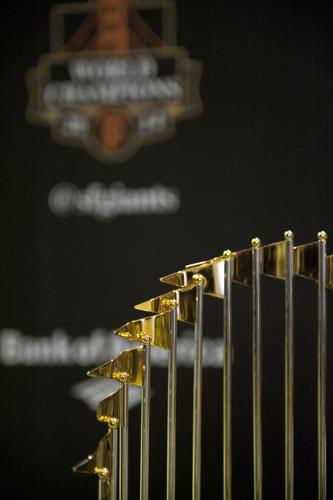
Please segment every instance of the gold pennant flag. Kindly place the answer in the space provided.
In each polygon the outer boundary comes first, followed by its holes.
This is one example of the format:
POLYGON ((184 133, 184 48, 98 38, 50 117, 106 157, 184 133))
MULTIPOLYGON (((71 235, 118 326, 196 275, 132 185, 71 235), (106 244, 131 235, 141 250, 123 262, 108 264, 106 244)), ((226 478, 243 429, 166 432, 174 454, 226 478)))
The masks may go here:
POLYGON ((181 288, 167 293, 134 306, 136 309, 148 312, 160 313, 169 311, 177 308, 177 320, 193 324, 196 319, 196 285, 192 285, 187 287, 181 288))
POLYGON ((130 349, 121 353, 115 358, 88 372, 87 375, 91 377, 100 377, 114 379, 122 382, 126 382, 138 386, 142 386, 144 359, 143 347, 130 349))
POLYGON ((113 430, 109 430, 108 434, 103 437, 99 443, 96 454, 96 459, 95 474, 97 474, 102 481, 109 482, 111 475, 113 472, 113 459, 114 461, 113 452, 113 438, 114 440, 113 430))
POLYGON ((149 344, 163 349, 170 350, 171 320, 171 312, 167 311, 159 314, 137 320, 132 321, 115 330, 115 334, 128 340, 145 344, 149 344))
POLYGON ((96 412, 97 419, 101 422, 107 423, 111 428, 118 428, 123 425, 124 417, 124 390, 122 385, 118 390, 108 396, 100 402, 97 407, 96 412))
POLYGON ((161 281, 170 285, 183 288, 184 287, 190 286, 197 282, 199 276, 203 278, 205 283, 204 290, 206 294, 220 298, 224 298, 224 268, 225 258, 223 256, 202 262, 189 265, 183 270, 177 272, 160 278, 161 281))
POLYGON ((104 481, 108 481, 110 476, 112 472, 113 464, 113 432, 111 429, 99 442, 97 450, 72 468, 73 471, 79 473, 94 474, 98 475, 100 479, 104 481))

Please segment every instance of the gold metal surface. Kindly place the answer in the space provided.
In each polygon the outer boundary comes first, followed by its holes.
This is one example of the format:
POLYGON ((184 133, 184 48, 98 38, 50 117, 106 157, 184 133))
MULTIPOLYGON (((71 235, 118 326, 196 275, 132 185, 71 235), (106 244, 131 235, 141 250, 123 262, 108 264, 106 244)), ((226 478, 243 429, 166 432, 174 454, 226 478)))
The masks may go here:
POLYGON ((110 430, 108 434, 102 438, 95 453, 89 456, 71 469, 75 472, 84 473, 98 476, 98 500, 116 500, 116 490, 115 486, 116 482, 116 471, 114 467, 115 461, 116 442, 114 440, 113 432, 110 430))
POLYGON ((252 302, 252 389, 253 423, 253 470, 254 500, 262 500, 263 480, 262 434, 262 416, 261 395, 262 391, 261 378, 261 278, 261 258, 261 242, 259 238, 254 238, 251 242, 252 249, 251 262, 252 302))
POLYGON ((185 269, 161 278, 160 281, 176 287, 184 287, 194 285, 197 275, 201 275, 205 280, 205 284, 204 291, 206 294, 220 298, 224 298, 224 257, 222 256, 199 263, 188 265, 185 269))
POLYGON ((151 345, 146 345, 143 347, 144 351, 144 367, 143 382, 141 406, 141 421, 140 444, 140 500, 147 500, 149 496, 149 474, 150 452, 150 409, 151 387, 150 377, 151 373, 151 345))
POLYGON ((97 450, 92 454, 72 468, 74 472, 90 474, 97 474, 100 480, 109 482, 111 474, 113 470, 113 442, 114 436, 112 430, 108 430, 110 431, 100 440, 97 450))
POLYGON ((284 280, 285 278, 285 241, 279 242, 263 246, 262 249, 262 273, 268 276, 284 280))
POLYGON ((318 246, 317 242, 313 242, 305 245, 296 246, 294 250, 295 250, 295 273, 301 277, 310 279, 317 280, 318 276, 318 246))
MULTIPOLYGON (((192 285, 169 292, 162 295, 139 304, 134 307, 136 309, 148 312, 162 313, 170 311, 176 308, 177 310, 177 320, 193 324, 194 324, 196 319, 196 284, 192 285)), ((196 279, 199 278, 195 275, 196 279)))
MULTIPOLYGON (((111 427, 120 427, 120 467, 119 480, 120 500, 128 500, 128 420, 128 383, 143 387, 145 353, 142 347, 127 350, 121 353, 115 358, 88 372, 88 376, 109 378, 117 380, 122 383, 121 389, 101 402, 97 409, 97 418, 101 421, 106 422, 111 427)), ((113 484, 112 491, 115 492, 115 484, 113 484)))
POLYGON ((327 262, 326 267, 327 265, 327 287, 332 289, 333 287, 333 255, 330 255, 326 257, 327 262))
MULTIPOLYGON (((313 242, 311 243, 295 247, 295 274, 302 277, 318 281, 319 265, 318 242, 313 242)), ((329 288, 333 288, 333 255, 329 256, 326 256, 326 286, 329 288)), ((324 237, 323 239, 318 239, 318 241, 326 241, 324 237)))
POLYGON ((224 272, 224 288, 225 292, 224 303, 224 325, 223 329, 224 351, 223 382, 223 479, 224 500, 231 500, 232 496, 232 255, 229 249, 224 254, 225 261, 224 272))
POLYGON ((204 288, 205 279, 200 275, 192 277, 196 282, 196 318, 194 330, 194 353, 193 376, 193 411, 192 434, 192 500, 200 500, 201 496, 201 461, 202 439, 202 376, 203 354, 203 314, 204 288))
POLYGON ((149 344, 163 349, 170 350, 170 340, 171 318, 172 313, 171 310, 152 316, 132 321, 115 330, 115 334, 128 340, 138 342, 144 344, 149 344))
POLYGON ((124 421, 124 389, 122 384, 119 389, 102 400, 97 406, 96 413, 97 419, 101 422, 107 423, 110 427, 115 429, 121 427, 124 421))
MULTIPOLYGON (((179 287, 185 287, 193 285, 193 278, 195 274, 201 274, 205 279, 205 294, 211 295, 220 298, 224 298, 223 280, 224 270, 224 256, 205 261, 187 266, 185 269, 161 278, 160 280, 164 283, 179 287)), ((283 280, 285 279, 285 241, 274 243, 260 247, 260 265, 261 273, 265 275, 283 280)), ((243 285, 252 286, 252 249, 250 248, 231 253, 232 261, 232 280, 243 285)), ((316 243, 295 247, 295 274, 302 274, 307 267, 311 268, 311 260, 314 257, 306 253, 312 250, 312 246, 316 247, 316 243), (308 266, 305 264, 309 262, 308 266)), ((328 276, 328 283, 333 283, 332 270, 328 276)))
POLYGON ((318 500, 326 500, 327 496, 327 424, 326 420, 327 388, 327 358, 327 312, 326 295, 327 275, 326 262, 327 264, 326 253, 326 246, 327 234, 322 230, 318 235, 318 288, 317 292, 318 296, 318 320, 317 343, 317 427, 318 483, 318 500))
POLYGON ((175 500, 176 496, 176 412, 177 378, 177 318, 176 307, 170 313, 171 317, 170 340, 170 346, 168 366, 168 398, 167 421, 167 487, 166 496, 167 500, 175 500))
MULTIPOLYGON (((192 498, 196 500, 200 498, 201 478, 201 404, 202 394, 201 383, 202 361, 202 295, 205 279, 201 274, 195 273, 191 277, 192 284, 187 286, 162 295, 135 306, 136 309, 152 312, 159 313, 170 311, 175 315, 177 320, 195 324, 195 348, 193 400, 193 439, 192 492, 192 498)), ((175 439, 176 403, 175 399, 176 391, 176 374, 175 370, 176 364, 176 339, 170 334, 171 344, 169 361, 168 396, 168 427, 167 470, 167 499, 175 499, 175 439)), ((173 329, 176 330, 176 323, 173 329)))
POLYGON ((284 278, 285 280, 285 344, 284 351, 285 373, 285 379, 284 383, 285 387, 285 481, 285 500, 293 500, 294 496, 294 301, 293 297, 294 257, 293 234, 290 230, 285 232, 285 264, 284 278))
POLYGON ((96 459, 95 472, 101 480, 109 482, 110 481, 110 477, 113 471, 113 430, 109 430, 108 434, 105 435, 100 441, 97 450, 96 455, 96 459))
POLYGON ((96 462, 96 456, 97 452, 95 452, 74 466, 72 468, 73 472, 89 474, 95 474, 96 462))
POLYGON ((120 500, 128 500, 128 477, 129 467, 128 463, 129 443, 129 418, 128 395, 128 382, 123 382, 124 398, 124 406, 123 410, 124 414, 124 418, 123 425, 120 429, 120 442, 119 451, 120 459, 119 480, 120 500))
POLYGON ((177 345, 177 320, 194 324, 194 353, 192 455, 192 500, 201 500, 201 432, 203 293, 223 299, 224 316, 223 335, 224 351, 223 386, 223 500, 232 500, 232 363, 233 359, 232 324, 232 283, 238 283, 252 288, 252 400, 253 422, 253 500, 263 500, 262 420, 261 315, 261 275, 284 280, 285 296, 284 375, 285 451, 284 461, 285 475, 285 500, 293 500, 294 496, 294 297, 293 282, 295 276, 316 281, 318 298, 317 364, 317 434, 318 500, 327 500, 327 469, 326 372, 327 317, 326 288, 333 288, 333 255, 326 256, 327 233, 320 231, 316 242, 295 246, 293 231, 285 231, 284 241, 262 246, 259 238, 252 239, 250 248, 234 252, 226 251, 222 256, 187 266, 184 270, 164 277, 161 281, 178 287, 177 289, 136 305, 136 309, 152 312, 152 316, 129 322, 116 330, 115 334, 128 340, 142 343, 143 347, 126 350, 113 359, 88 372, 88 376, 112 378, 122 383, 120 389, 107 397, 97 405, 97 419, 108 424, 109 432, 101 441, 96 452, 72 468, 77 472, 98 475, 100 482, 100 500, 114 500, 113 465, 116 461, 114 436, 120 433, 120 500, 128 500, 128 383, 142 387, 140 477, 140 500, 148 500, 149 489, 150 366, 151 346, 169 350, 168 385, 167 443, 167 482, 166 490, 167 500, 174 500, 176 496, 176 429, 177 345))
POLYGON ((114 379, 121 382, 125 382, 142 387, 142 383, 144 360, 144 356, 143 347, 125 350, 115 358, 88 372, 87 375, 91 377, 101 377, 114 379))
POLYGON ((98 446, 96 457, 96 463, 95 472, 99 478, 99 500, 116 500, 116 490, 117 472, 116 467, 117 437, 117 431, 109 430, 108 434, 102 438, 98 446))
POLYGON ((248 248, 250 249, 246 249, 232 253, 231 258, 232 256, 232 281, 233 281, 242 285, 252 286, 252 248, 248 248))
MULTIPOLYGON (((261 247, 260 258, 260 263, 261 273, 265 275, 283 280, 285 279, 285 242, 283 241, 261 247)), ((294 274, 299 276, 317 281, 318 277, 318 246, 317 242, 313 242, 307 244, 294 247, 294 274)), ((251 249, 246 249, 233 253, 233 281, 246 285, 251 286, 251 249)), ((327 256, 327 278, 326 282, 328 288, 333 288, 333 256, 327 256)), ((290 237, 288 230, 286 235, 290 237)))

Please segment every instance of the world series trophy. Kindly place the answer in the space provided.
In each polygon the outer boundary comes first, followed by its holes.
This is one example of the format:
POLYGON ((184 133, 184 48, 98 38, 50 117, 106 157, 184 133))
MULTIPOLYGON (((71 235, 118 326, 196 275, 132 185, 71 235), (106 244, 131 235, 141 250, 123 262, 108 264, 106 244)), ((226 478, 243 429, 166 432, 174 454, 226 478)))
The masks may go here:
POLYGON ((128 383, 142 387, 141 415, 140 500, 147 500, 149 496, 149 439, 150 417, 151 348, 160 348, 168 351, 168 396, 166 446, 167 450, 166 493, 167 500, 174 500, 176 496, 175 480, 176 476, 176 404, 177 382, 177 321, 194 324, 192 467, 192 500, 199 500, 201 496, 201 438, 203 339, 203 295, 213 296, 223 300, 223 325, 224 353, 223 376, 223 500, 232 500, 232 352, 233 348, 232 329, 232 284, 237 283, 251 290, 252 298, 252 406, 253 450, 253 499, 259 500, 263 499, 263 471, 261 395, 262 391, 261 354, 261 276, 284 280, 285 292, 284 371, 284 434, 285 500, 293 500, 294 494, 294 277, 309 278, 317 283, 317 465, 318 500, 326 500, 327 467, 326 386, 326 352, 327 318, 326 288, 333 289, 333 255, 326 255, 327 233, 320 231, 316 242, 295 246, 293 231, 285 231, 283 241, 263 246, 258 238, 251 239, 251 248, 235 252, 227 250, 219 257, 187 266, 182 270, 164 277, 160 281, 178 288, 135 306, 139 310, 154 313, 150 316, 129 322, 116 330, 115 334, 131 341, 139 343, 142 347, 126 350, 117 357, 90 371, 88 375, 118 380, 121 387, 98 404, 97 419, 108 424, 108 432, 99 443, 96 452, 74 467, 73 471, 94 474, 99 478, 98 500, 116 500, 119 483, 119 500, 128 500, 128 383), (118 474, 118 453, 120 465, 118 474))

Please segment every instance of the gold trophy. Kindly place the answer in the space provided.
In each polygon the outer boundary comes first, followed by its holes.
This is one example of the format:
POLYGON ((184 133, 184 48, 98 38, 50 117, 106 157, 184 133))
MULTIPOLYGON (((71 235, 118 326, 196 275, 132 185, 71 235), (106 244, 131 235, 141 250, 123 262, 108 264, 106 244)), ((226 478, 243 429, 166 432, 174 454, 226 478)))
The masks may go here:
POLYGON ((231 421, 232 399, 232 288, 234 282, 251 289, 252 311, 252 401, 253 423, 253 500, 263 500, 262 414, 261 409, 261 275, 284 281, 285 290, 284 375, 285 452, 285 500, 293 500, 294 496, 294 298, 293 283, 295 277, 307 278, 317 282, 317 426, 318 500, 327 500, 326 484, 327 480, 326 446, 327 440, 326 417, 326 349, 327 319, 326 288, 333 289, 333 256, 326 256, 327 234, 319 231, 317 241, 295 247, 293 231, 285 231, 283 241, 263 246, 258 238, 252 238, 250 248, 234 252, 227 249, 222 255, 212 259, 187 266, 182 270, 161 278, 161 281, 177 288, 160 296, 135 305, 137 309, 155 314, 127 323, 115 331, 116 335, 141 344, 141 347, 125 351, 116 358, 89 372, 88 375, 117 379, 121 384, 121 388, 98 405, 97 418, 109 425, 109 432, 101 441, 96 452, 74 468, 78 472, 97 474, 100 482, 99 499, 115 500, 117 476, 117 443, 116 432, 120 431, 120 448, 119 499, 124 500, 128 499, 128 384, 142 386, 141 424, 140 500, 149 500, 149 441, 151 362, 151 347, 161 348, 169 351, 168 380, 167 460, 167 482, 166 499, 172 500, 176 499, 176 410, 177 366, 177 321, 186 322, 194 325, 194 358, 192 460, 192 500, 201 500, 201 441, 203 334, 204 295, 212 296, 223 299, 224 322, 223 327, 224 351, 223 386, 223 500, 232 500, 232 428, 231 421))

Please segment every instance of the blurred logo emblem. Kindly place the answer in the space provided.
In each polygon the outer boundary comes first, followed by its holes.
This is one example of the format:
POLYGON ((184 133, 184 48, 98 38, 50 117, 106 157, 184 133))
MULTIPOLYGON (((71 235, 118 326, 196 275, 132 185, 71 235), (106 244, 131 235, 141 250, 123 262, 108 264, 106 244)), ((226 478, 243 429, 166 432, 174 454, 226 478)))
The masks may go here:
POLYGON ((118 162, 131 157, 142 145, 164 140, 173 135, 176 121, 197 115, 201 109, 199 90, 201 63, 189 58, 186 49, 176 46, 175 0, 97 0, 93 2, 56 5, 51 14, 51 52, 39 59, 37 66, 28 72, 27 79, 29 94, 27 117, 30 122, 50 127, 55 141, 69 145, 84 148, 99 161, 118 162))

